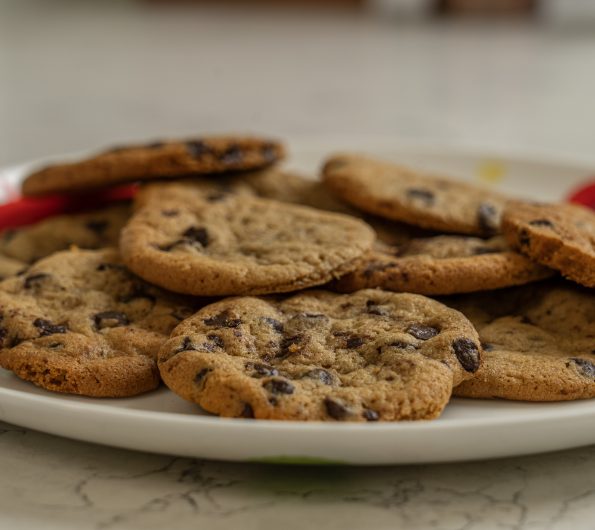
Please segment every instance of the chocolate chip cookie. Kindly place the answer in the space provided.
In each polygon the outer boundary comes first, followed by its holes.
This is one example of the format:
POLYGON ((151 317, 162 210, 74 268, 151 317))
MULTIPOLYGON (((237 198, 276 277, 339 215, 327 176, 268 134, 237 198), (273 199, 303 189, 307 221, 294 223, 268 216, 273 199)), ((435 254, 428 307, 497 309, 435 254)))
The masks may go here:
POLYGON ((534 263, 524 256, 510 249, 502 237, 498 236, 487 240, 468 236, 456 236, 452 235, 413 239, 393 249, 386 248, 382 251, 374 250, 367 257, 362 259, 359 267, 354 271, 345 275, 334 283, 332 287, 342 292, 352 292, 360 289, 378 287, 390 291, 415 293, 431 295, 440 295, 497 289, 515 285, 520 285, 552 276, 554 271, 534 263))
POLYGON ((23 194, 29 196, 74 192, 138 181, 189 175, 221 173, 232 171, 254 170, 268 166, 284 157, 284 148, 280 143, 268 139, 252 137, 216 137, 206 136, 190 140, 176 141, 167 140, 143 145, 136 145, 114 148, 87 159, 74 162, 48 166, 29 175, 23 183, 22 190, 23 194))
POLYGON ((286 299, 248 297, 227 299, 205 307, 179 325, 160 351, 158 363, 163 380, 176 393, 209 411, 223 416, 267 419, 361 421, 428 419, 438 417, 450 398, 452 386, 472 376, 480 366, 480 347, 476 331, 463 315, 435 301, 418 295, 389 293, 378 290, 363 290, 348 296, 322 291, 308 291, 286 299))
POLYGON ((500 232, 500 216, 507 199, 498 193, 463 182, 421 173, 395 165, 355 155, 338 155, 329 159, 323 167, 323 180, 330 190, 342 199, 367 212, 391 219, 417 225, 427 229, 473 235, 490 236, 500 232))
POLYGON ((131 270, 148 281, 176 292, 198 295, 259 294, 291 291, 322 284, 355 268, 355 260, 369 250, 374 240, 374 233, 364 222, 342 215, 255 197, 245 197, 232 194, 212 197, 197 194, 182 200, 163 201, 159 206, 151 202, 139 210, 123 230, 120 245, 124 260, 131 270))
POLYGON ((0 366, 13 372, 21 378, 52 391, 99 397, 118 397, 135 395, 155 388, 159 383, 156 354, 175 326, 195 310, 186 301, 146 284, 127 271, 115 250, 100 250, 90 251, 74 250, 57 253, 32 265, 25 274, 4 280, 0 285, 0 366))
POLYGON ((568 282, 557 282, 553 281, 490 293, 483 293, 442 300, 447 304, 460 310, 472 321, 478 331, 484 350, 483 364, 472 380, 466 381, 455 389, 454 394, 458 396, 478 398, 496 398, 529 401, 558 401, 591 398, 595 397, 595 298, 592 292, 568 282))
POLYGON ((0 233, 0 253, 12 258, 25 262, 30 263, 58 251, 66 249, 73 245, 85 249, 96 249, 109 246, 116 246, 118 243, 120 231, 130 216, 130 204, 121 202, 105 209, 70 215, 61 215, 45 219, 35 224, 16 229, 10 229, 0 233))
POLYGON ((536 261, 560 271, 565 277, 588 287, 595 287, 595 212, 583 206, 568 204, 551 204, 515 203, 505 210, 502 221, 502 227, 506 237, 512 246, 536 261))

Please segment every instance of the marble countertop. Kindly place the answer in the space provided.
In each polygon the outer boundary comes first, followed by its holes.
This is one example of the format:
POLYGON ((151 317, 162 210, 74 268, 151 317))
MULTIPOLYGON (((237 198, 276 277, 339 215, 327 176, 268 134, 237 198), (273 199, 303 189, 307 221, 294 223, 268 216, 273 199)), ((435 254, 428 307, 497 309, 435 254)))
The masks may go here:
MULTIPOLYGON (((426 21, 415 18, 330 12, 315 17, 302 13, 260 15, 251 11, 223 12, 214 7, 143 10, 133 2, 23 2, 7 0, 0 3, 0 165, 7 165, 38 157, 140 138, 183 135, 199 131, 251 130, 294 137, 329 134, 402 136, 405 140, 483 146, 490 149, 538 152, 595 162, 593 104, 595 86, 595 22, 586 20, 481 23, 426 21)), ((292 467, 210 462, 146 454, 85 444, 0 423, 0 529, 114 529, 209 528, 213 530, 279 528, 368 528, 513 529, 589 529, 595 528, 595 446, 552 454, 475 463, 380 468, 292 467)))

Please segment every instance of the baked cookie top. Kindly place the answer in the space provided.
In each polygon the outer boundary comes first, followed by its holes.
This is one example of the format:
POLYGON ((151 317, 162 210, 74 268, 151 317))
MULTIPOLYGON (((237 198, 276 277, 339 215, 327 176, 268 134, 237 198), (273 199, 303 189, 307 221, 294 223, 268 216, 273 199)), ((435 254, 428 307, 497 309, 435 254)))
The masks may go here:
POLYGON ((473 323, 478 331, 484 350, 483 364, 473 380, 466 381, 455 389, 455 395, 478 398, 495 398, 531 401, 552 401, 582 399, 595 397, 595 298, 592 291, 576 286, 570 282, 552 281, 495 292, 463 296, 441 301, 462 311, 473 323))
POLYGON ((180 324, 160 350, 159 367, 164 382, 175 392, 211 412, 225 416, 271 419, 363 421, 429 419, 439 415, 448 401, 453 386, 470 377, 480 367, 480 347, 476 331, 463 315, 435 301, 418 295, 389 293, 378 290, 365 290, 349 295, 339 295, 323 291, 304 292, 286 299, 245 297, 227 299, 208 306, 180 324))
POLYGON ((0 285, 0 366, 13 372, 20 377, 48 390, 100 397, 116 397, 133 395, 155 388, 159 382, 155 359, 159 349, 174 327, 193 311, 187 300, 171 295, 145 283, 127 271, 114 249, 88 251, 78 250, 59 252, 32 265, 25 274, 4 280, 0 285))
POLYGON ((572 204, 553 204, 515 203, 505 210, 502 221, 502 227, 505 235, 511 246, 538 262, 558 270, 566 277, 588 287, 595 287, 595 212, 585 207, 572 204))
POLYGON ((354 268, 356 259, 370 249, 374 239, 374 232, 364 223, 350 217, 260 198, 239 196, 231 194, 213 197, 196 194, 187 198, 163 202, 158 206, 151 202, 137 212, 122 232, 121 251, 125 262, 135 273, 151 282, 176 292, 198 295, 257 294, 292 291, 324 283, 354 268))
POLYGON ((59 193, 68 193, 138 181, 187 175, 208 174, 259 169, 274 163, 284 157, 284 148, 279 142, 258 137, 207 136, 188 140, 169 140, 114 148, 77 162, 52 165, 36 171, 28 176, 22 184, 22 194, 29 196, 59 193))
POLYGON ((536 264, 524 256, 510 249, 503 238, 498 236, 485 240, 478 237, 446 235, 423 238, 417 238, 391 249, 376 250, 360 260, 359 267, 333 283, 333 287, 341 292, 352 292, 360 289, 378 287, 386 290, 431 295, 440 295, 490 290, 516 285, 520 285, 552 276, 555 272, 550 269, 536 264))
POLYGON ((344 154, 332 157, 324 164, 322 179, 331 191, 342 199, 363 210, 386 218, 416 225, 428 229, 465 234, 485 236, 493 235, 500 232, 500 216, 507 199, 498 193, 464 182, 422 173, 403 167, 361 156, 344 154))
POLYGON ((25 262, 30 263, 58 251, 67 249, 73 245, 85 249, 95 249, 118 245, 120 231, 130 216, 131 211, 129 203, 121 203, 99 210, 82 213, 56 216, 45 219, 35 224, 15 229, 4 230, 0 235, 0 253, 12 258, 25 262))

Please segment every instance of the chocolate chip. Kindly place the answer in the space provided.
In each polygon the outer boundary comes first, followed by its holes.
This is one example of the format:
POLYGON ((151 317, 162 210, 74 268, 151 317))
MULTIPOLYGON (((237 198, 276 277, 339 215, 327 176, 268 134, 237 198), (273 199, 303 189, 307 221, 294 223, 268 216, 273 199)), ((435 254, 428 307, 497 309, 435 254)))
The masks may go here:
POLYGON ((353 336, 349 337, 346 341, 346 347, 349 349, 356 349, 363 345, 365 343, 365 339, 361 337, 353 336))
POLYGON ((406 190, 406 194, 409 198, 419 200, 423 202, 428 206, 434 203, 435 196, 433 192, 428 190, 417 188, 411 188, 406 190))
POLYGON ((129 320, 126 314, 122 312, 116 311, 107 311, 101 312, 93 316, 93 318, 96 329, 111 328, 128 325, 129 324, 129 320))
POLYGON ((224 341, 220 336, 212 334, 208 334, 207 337, 216 347, 223 348, 224 346, 224 341))
POLYGON ((263 317, 262 320, 264 322, 273 328, 273 330, 279 333, 283 332, 284 328, 283 324, 279 321, 273 318, 269 317, 263 317))
POLYGON ((527 231, 523 229, 519 233, 518 239, 520 247, 526 247, 530 245, 531 239, 527 231))
POLYGON ((478 347, 472 340, 465 338, 455 339, 452 345, 455 355, 465 371, 473 373, 478 370, 480 363, 480 356, 478 347))
POLYGON ((420 340, 428 340, 438 335, 440 331, 434 327, 421 325, 417 324, 413 324, 406 330, 409 334, 420 340))
POLYGON ((4 340, 6 337, 8 333, 7 329, 3 328, 0 328, 0 348, 3 348, 4 346, 4 340))
POLYGON ((50 277, 50 274, 43 273, 40 273, 36 274, 27 276, 24 280, 24 287, 25 289, 29 289, 37 285, 43 280, 50 277))
POLYGON ((302 377, 317 380, 327 385, 334 385, 334 379, 332 375, 327 371, 321 368, 317 368, 309 371, 302 375, 302 377))
POLYGON ((68 332, 68 327, 65 325, 55 325, 48 320, 38 318, 32 323, 40 332, 40 336, 46 336, 54 334, 62 334, 68 332))
POLYGON ((528 221, 530 225, 535 226, 547 227, 552 228, 554 225, 550 220, 546 219, 535 219, 535 220, 528 221))
POLYGON ((183 233, 184 238, 194 243, 199 243, 202 247, 206 247, 209 243, 209 236, 206 228, 202 227, 191 227, 186 230, 183 233))
POLYGON ((578 369, 585 377, 595 379, 595 364, 591 361, 580 358, 571 358, 570 360, 575 364, 578 369))
POLYGON ((418 349, 415 345, 401 341, 395 341, 393 342, 388 344, 388 346, 393 347, 400 349, 413 350, 418 349))
POLYGON ((294 386, 290 383, 282 379, 272 379, 263 384, 263 387, 273 394, 293 394, 294 390, 294 386))
POLYGON ((203 141, 197 140, 199 141, 190 141, 186 142, 186 148, 189 154, 194 158, 199 158, 211 152, 211 150, 203 141))
POLYGON ((303 334, 300 334, 284 338, 281 342, 280 348, 282 357, 286 357, 299 351, 301 344, 305 338, 303 334))
POLYGON ((364 269, 363 274, 366 278, 373 277, 374 273, 381 272, 396 266, 398 264, 395 262, 389 262, 385 263, 377 262, 372 262, 364 269))
POLYGON ((91 220, 85 223, 86 228, 98 235, 103 234, 108 227, 109 223, 105 220, 91 220))
POLYGON ((375 411, 371 409, 364 409, 362 414, 364 418, 368 421, 378 421, 379 419, 379 414, 375 411))
POLYGON ((208 326, 224 327, 229 328, 237 328, 242 323, 241 319, 237 318, 230 318, 229 310, 224 310, 224 311, 212 317, 203 320, 203 323, 208 326))
POLYGON ((477 221, 480 229, 484 234, 488 235, 496 233, 499 228, 499 216, 496 207, 488 203, 481 203, 478 208, 477 213, 477 221))
POLYGON ((327 396, 324 400, 324 404, 326 409, 327 414, 331 417, 337 420, 342 420, 349 416, 351 413, 344 405, 337 400, 327 396))
POLYGON ((266 364, 260 363, 247 362, 244 367, 248 370, 252 370, 253 372, 250 376, 257 378, 277 376, 279 374, 278 370, 271 366, 266 364))
POLYGON ((300 315, 309 319, 326 319, 329 318, 325 315, 321 313, 308 313, 305 312, 300 314, 300 315))
POLYGON ((167 209, 161 211, 161 215, 162 215, 165 217, 174 217, 178 215, 179 215, 179 210, 175 209, 167 209))
POLYGON ((184 336, 182 343, 173 353, 176 354, 180 353, 184 351, 196 351, 196 348, 192 342, 191 338, 187 336, 185 338, 184 336))
POLYGON ((203 368, 195 375, 194 380, 194 384, 199 385, 204 384, 204 381, 207 376, 212 370, 211 368, 203 368))
POLYGON ((243 159, 243 152, 240 147, 236 146, 231 146, 223 152, 219 157, 220 162, 226 164, 233 165, 241 163, 243 159))
POLYGON ((243 418, 252 419, 254 418, 254 412, 252 407, 249 403, 245 403, 243 409, 240 414, 239 417, 243 418))

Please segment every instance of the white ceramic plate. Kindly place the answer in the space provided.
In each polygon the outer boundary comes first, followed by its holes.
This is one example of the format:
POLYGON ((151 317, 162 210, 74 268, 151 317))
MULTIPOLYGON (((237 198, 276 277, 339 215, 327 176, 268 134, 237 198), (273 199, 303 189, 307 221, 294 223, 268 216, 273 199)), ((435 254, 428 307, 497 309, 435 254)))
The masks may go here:
MULTIPOLYGON (((561 403, 530 403, 453 399, 440 419, 434 421, 372 424, 308 423, 226 419, 210 416, 163 388, 155 392, 134 398, 103 400, 46 393, 0 369, 0 419, 18 425, 76 439, 140 450, 203 458, 227 460, 308 463, 389 464, 459 461, 527 454, 595 444, 595 400, 561 403)), ((489 186, 534 199, 549 200, 562 198, 595 174, 595 167, 582 163, 562 163, 537 158, 533 160, 443 148, 413 147, 385 139, 358 141, 335 139, 292 145, 291 168, 313 172, 327 153, 337 150, 356 150, 470 180, 480 181, 489 186)), ((19 182, 26 168, 22 166, 0 172, 0 185, 19 182)), ((1 197, 5 201, 9 193, 0 191, 1 197)))

